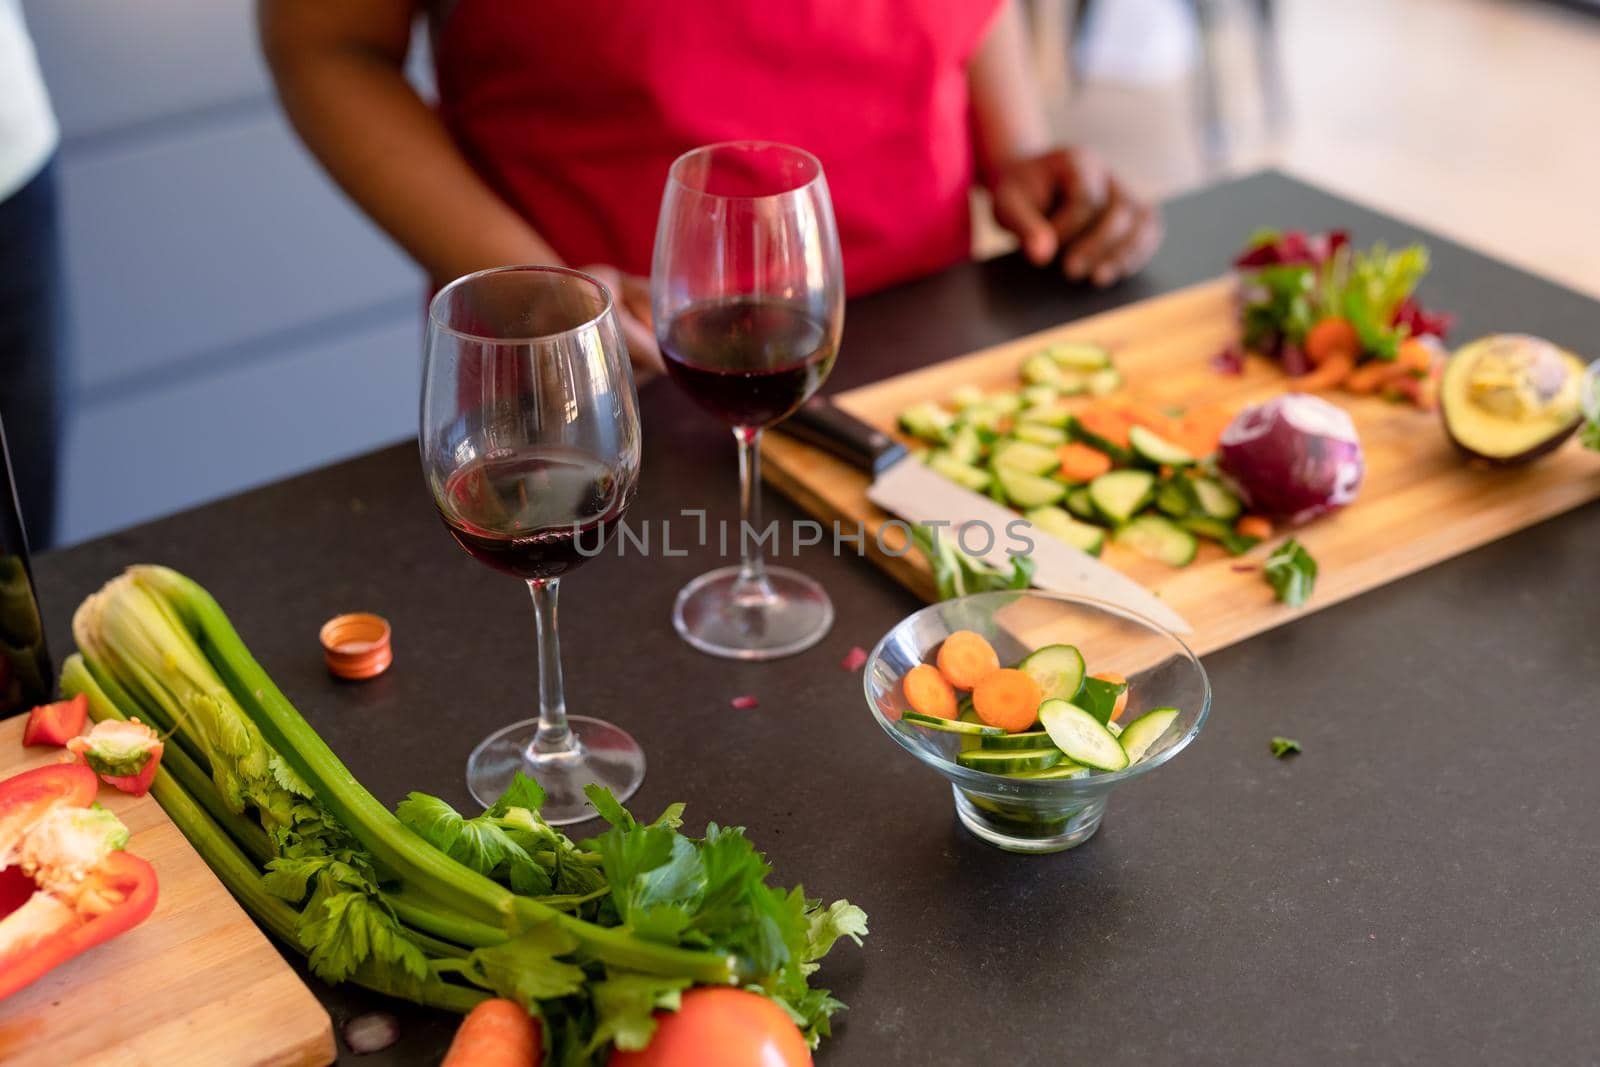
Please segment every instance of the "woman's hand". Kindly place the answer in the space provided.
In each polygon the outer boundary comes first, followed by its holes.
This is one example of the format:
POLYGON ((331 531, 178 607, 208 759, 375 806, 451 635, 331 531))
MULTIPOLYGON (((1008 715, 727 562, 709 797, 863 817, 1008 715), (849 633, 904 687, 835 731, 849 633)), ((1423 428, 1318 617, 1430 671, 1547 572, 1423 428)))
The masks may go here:
POLYGON ((636 381, 641 384, 665 370, 653 329, 648 279, 624 273, 615 267, 603 264, 593 264, 579 268, 602 281, 613 292, 615 313, 630 355, 636 381))
POLYGON ((1059 148, 1037 156, 1017 160, 998 171, 991 185, 995 221, 1018 237, 1028 260, 1042 267, 1060 255, 1063 275, 1074 280, 1087 280, 1102 288, 1136 272, 1154 255, 1163 233, 1158 209, 1129 192, 1091 151, 1086 149, 1059 148))

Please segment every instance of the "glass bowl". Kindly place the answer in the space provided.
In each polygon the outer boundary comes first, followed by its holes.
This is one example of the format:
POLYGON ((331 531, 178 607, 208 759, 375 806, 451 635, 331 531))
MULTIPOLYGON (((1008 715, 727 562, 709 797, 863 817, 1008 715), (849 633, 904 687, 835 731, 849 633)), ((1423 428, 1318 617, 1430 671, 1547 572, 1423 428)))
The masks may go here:
POLYGON ((1082 844, 1098 830, 1110 792, 1119 785, 1144 777, 1170 761, 1194 739, 1209 713, 1212 689, 1198 658, 1181 640, 1157 624, 1125 609, 1094 599, 1033 591, 977 594, 937 603, 914 613, 895 626, 874 648, 864 670, 866 702, 882 728, 904 749, 951 782, 958 818, 973 834, 1005 850, 1029 853, 1061 851, 1082 844), (1078 778, 1025 780, 965 767, 955 761, 963 746, 975 743, 970 735, 933 731, 901 721, 907 706, 900 682, 911 667, 931 661, 944 638, 957 630, 975 630, 994 646, 1003 665, 1012 666, 1032 651, 1051 644, 1071 644, 1083 654, 1088 673, 1117 672, 1129 679, 1128 705, 1118 720, 1123 726, 1159 706, 1179 708, 1179 716, 1138 763, 1118 772, 1093 772, 1078 778))

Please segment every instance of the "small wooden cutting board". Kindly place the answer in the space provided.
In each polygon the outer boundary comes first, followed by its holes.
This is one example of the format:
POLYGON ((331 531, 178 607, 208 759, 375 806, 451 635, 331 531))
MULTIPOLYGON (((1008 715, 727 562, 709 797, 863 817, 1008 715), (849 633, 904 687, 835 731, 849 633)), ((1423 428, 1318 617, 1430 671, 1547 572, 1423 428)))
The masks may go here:
MULTIPOLYGON (((152 863, 160 883, 155 912, 140 926, 66 963, 0 1003, 0 1062, 10 1067, 186 1067, 320 1067, 335 1060, 336 1050, 328 1013, 220 882, 151 796, 134 798, 102 784, 98 801, 120 817, 130 831, 128 850, 152 863)), ((62 758, 63 748, 21 746, 24 716, 0 722, 0 779, 62 758)))
MULTIPOLYGON (((1205 541, 1194 564, 1175 570, 1109 543, 1102 559, 1154 590, 1195 627, 1184 640, 1199 653, 1214 650, 1492 541, 1600 497, 1600 457, 1573 442, 1528 466, 1492 471, 1471 466, 1447 440, 1439 415, 1383 400, 1336 391, 1320 394, 1349 411, 1362 441, 1367 470, 1357 501, 1294 532, 1321 566, 1314 596, 1301 610, 1279 604, 1259 571, 1260 562, 1285 532, 1237 561, 1205 541)), ((958 385, 974 385, 989 391, 1018 388, 1022 359, 1048 344, 1069 341, 1093 343, 1109 348, 1132 396, 1158 406, 1223 406, 1233 411, 1294 389, 1279 367, 1252 356, 1242 375, 1222 375, 1210 367, 1211 358, 1238 339, 1233 280, 1223 278, 1080 320, 837 395, 834 403, 875 427, 893 433, 898 412, 917 402, 945 400, 958 385)), ((763 436, 763 468, 766 479, 815 517, 854 529, 858 521, 865 525, 867 553, 880 567, 925 600, 934 598, 932 574, 919 552, 891 555, 876 551, 876 531, 888 517, 867 500, 868 478, 841 461, 777 432, 763 436)), ((900 534, 891 528, 884 540, 898 550, 900 534)))

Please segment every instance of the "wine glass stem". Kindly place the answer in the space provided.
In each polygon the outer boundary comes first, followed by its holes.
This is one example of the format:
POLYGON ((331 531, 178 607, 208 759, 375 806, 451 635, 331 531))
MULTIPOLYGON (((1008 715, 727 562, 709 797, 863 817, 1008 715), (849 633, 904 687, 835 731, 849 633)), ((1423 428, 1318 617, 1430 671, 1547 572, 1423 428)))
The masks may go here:
POLYGON ((529 756, 536 757, 557 755, 576 751, 576 744, 567 722, 557 626, 558 578, 528 580, 534 608, 539 681, 539 723, 529 756))
POLYGON ((760 521, 760 427, 738 427, 733 430, 738 446, 740 486, 741 524, 739 540, 741 556, 739 576, 733 592, 736 599, 751 597, 766 599, 773 596, 766 574, 759 529, 760 521))

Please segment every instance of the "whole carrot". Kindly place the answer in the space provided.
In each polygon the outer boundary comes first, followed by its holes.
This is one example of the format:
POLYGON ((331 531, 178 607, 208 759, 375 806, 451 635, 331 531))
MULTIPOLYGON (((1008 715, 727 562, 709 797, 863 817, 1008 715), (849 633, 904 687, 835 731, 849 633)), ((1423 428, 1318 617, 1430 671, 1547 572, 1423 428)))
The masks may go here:
POLYGON ((464 1018, 440 1067, 533 1067, 541 1058, 540 1024, 520 1005, 508 999, 492 998, 481 1002, 464 1018))

